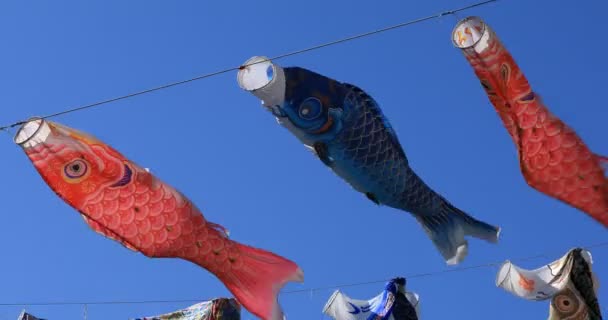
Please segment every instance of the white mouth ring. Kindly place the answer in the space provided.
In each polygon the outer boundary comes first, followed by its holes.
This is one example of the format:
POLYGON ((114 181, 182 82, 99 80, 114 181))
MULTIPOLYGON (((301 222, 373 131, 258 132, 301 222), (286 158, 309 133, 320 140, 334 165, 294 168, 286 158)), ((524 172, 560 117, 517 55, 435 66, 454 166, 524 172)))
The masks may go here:
POLYGON ((237 80, 241 88, 248 91, 255 91, 263 88, 271 84, 276 79, 276 67, 268 58, 260 56, 254 56, 246 61, 243 65, 237 76, 237 80))
POLYGON ((286 83, 285 74, 283 68, 269 60, 266 56, 254 56, 246 61, 240 69, 237 75, 237 81, 240 87, 258 97, 262 102, 264 106, 268 107, 282 104, 285 98, 286 83))
POLYGON ((33 117, 24 122, 18 130, 13 139, 15 143, 23 147, 32 147, 46 140, 46 139, 50 133, 50 129, 48 125, 45 120, 41 117, 33 117))
POLYGON ((477 46, 477 45, 487 32, 487 26, 484 21, 480 18, 475 16, 470 16, 459 21, 454 28, 452 32, 452 41, 455 47, 462 49, 466 49, 471 48, 477 46))

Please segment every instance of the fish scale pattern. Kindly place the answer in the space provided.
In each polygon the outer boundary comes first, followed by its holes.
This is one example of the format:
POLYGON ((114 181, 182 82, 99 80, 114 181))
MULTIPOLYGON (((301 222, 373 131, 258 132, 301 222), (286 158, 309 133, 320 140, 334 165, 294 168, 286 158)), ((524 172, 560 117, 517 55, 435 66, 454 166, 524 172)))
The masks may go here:
POLYGON ((344 107, 350 110, 345 110, 343 129, 334 139, 330 147, 332 156, 342 165, 346 164, 352 170, 351 174, 358 177, 354 185, 347 177, 341 177, 356 188, 355 184, 364 181, 364 190, 358 189, 378 203, 409 212, 417 219, 427 234, 440 250, 447 260, 456 255, 457 247, 465 243, 462 232, 492 242, 497 241, 498 228, 476 219, 454 206, 433 190, 413 171, 397 137, 387 119, 374 99, 358 87, 350 84, 343 84, 348 90, 345 99, 344 107))
POLYGON ((347 104, 353 107, 345 121, 344 129, 336 138, 332 145, 342 159, 351 159, 353 166, 358 171, 368 175, 368 179, 371 183, 369 192, 374 193, 383 204, 422 215, 430 215, 442 198, 427 186, 413 171, 409 166, 408 160, 392 130, 390 125, 375 101, 361 89, 353 85, 345 84, 351 90, 346 97, 347 104))
MULTIPOLYGON (((90 168, 94 176, 81 183, 83 187, 75 189, 85 191, 83 195, 77 194, 69 189, 65 182, 57 184, 58 195, 69 203, 76 206, 87 224, 95 231, 120 243, 132 250, 141 252, 147 256, 165 257, 176 256, 192 260, 210 270, 223 274, 235 267, 237 263, 229 263, 228 258, 240 256, 232 241, 222 234, 226 230, 221 226, 207 221, 199 210, 177 190, 162 182, 139 166, 125 158, 117 151, 106 145, 90 145, 82 152, 70 142, 52 140, 47 143, 65 144, 63 148, 54 148, 61 151, 61 158, 72 159, 89 159, 90 168), (117 187, 100 187, 113 180, 122 181, 129 174, 129 182, 117 187), (103 161, 103 166, 94 165, 99 161, 103 161)), ((57 154, 48 152, 43 156, 33 156, 35 160, 34 165, 53 181, 62 181, 58 173, 62 172, 63 163, 55 161, 57 154)), ((49 147, 44 146, 26 151, 34 155, 49 147)), ((242 261, 238 261, 238 267, 242 266, 242 261)))

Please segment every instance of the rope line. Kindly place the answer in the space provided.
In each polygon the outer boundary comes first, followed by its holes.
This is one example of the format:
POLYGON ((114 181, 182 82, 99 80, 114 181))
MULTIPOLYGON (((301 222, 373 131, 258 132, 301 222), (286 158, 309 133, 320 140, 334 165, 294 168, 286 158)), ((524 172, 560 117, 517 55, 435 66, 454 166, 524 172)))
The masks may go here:
MULTIPOLYGON (((187 299, 165 300, 114 301, 77 301, 55 302, 0 303, 0 306, 43 306, 66 305, 109 305, 132 304, 147 304, 170 303, 189 303, 213 300, 208 298, 206 299, 187 299)), ((407 276, 403 276, 407 279, 430 277, 444 274, 486 268, 501 265, 505 260, 498 262, 494 262, 464 267, 450 269, 446 269, 439 271, 414 274, 407 276)), ((354 283, 319 287, 293 290, 280 292, 285 295, 298 293, 313 292, 323 290, 358 286, 388 282, 391 279, 378 280, 354 283)), ((542 258, 547 258, 548 250, 544 253, 530 256, 509 259, 509 261, 517 261, 522 262, 542 258)), ((608 247, 608 241, 579 247, 588 250, 593 248, 608 247)))
MULTIPOLYGON (((188 79, 171 83, 116 97, 76 107, 41 117, 43 119, 54 117, 103 105, 141 95, 161 90, 195 81, 220 75, 230 72, 240 70, 252 65, 268 61, 280 59, 339 44, 400 28, 449 15, 498 1, 499 0, 487 0, 456 9, 449 10, 433 15, 409 21, 367 32, 298 50, 278 55, 274 57, 235 67, 228 68, 205 74, 188 79)), ((1 126, 0 130, 6 131, 6 130, 26 123, 28 121, 22 120, 9 125, 1 126)))

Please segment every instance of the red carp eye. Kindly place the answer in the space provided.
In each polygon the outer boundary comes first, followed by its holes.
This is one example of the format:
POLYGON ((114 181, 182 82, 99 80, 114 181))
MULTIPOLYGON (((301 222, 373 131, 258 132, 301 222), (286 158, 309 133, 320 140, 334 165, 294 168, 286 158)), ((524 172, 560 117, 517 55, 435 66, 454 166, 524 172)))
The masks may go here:
POLYGON ((87 163, 83 160, 79 159, 76 159, 65 165, 64 169, 64 173, 67 178, 72 179, 77 179, 83 177, 88 171, 88 167, 87 163))

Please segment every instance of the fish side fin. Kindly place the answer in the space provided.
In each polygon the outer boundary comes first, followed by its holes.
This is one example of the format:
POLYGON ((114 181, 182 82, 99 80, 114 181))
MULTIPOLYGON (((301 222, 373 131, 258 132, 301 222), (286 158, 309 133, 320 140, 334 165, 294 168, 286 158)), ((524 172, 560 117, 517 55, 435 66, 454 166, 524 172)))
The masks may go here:
POLYGON ((468 252, 468 243, 464 236, 470 236, 488 241, 494 243, 498 242, 500 231, 500 227, 493 226, 481 221, 477 220, 444 200, 441 206, 439 213, 431 216, 416 216, 417 220, 421 223, 427 234, 431 239, 446 261, 447 265, 456 265, 463 261, 468 252))
POLYGON ((369 192, 365 193, 365 195, 368 199, 377 205, 381 205, 381 204, 377 198, 373 193, 369 192))
POLYGON ((333 162, 334 161, 330 158, 328 149, 326 144, 322 142, 317 142, 313 144, 313 148, 315 152, 315 153, 322 162, 327 166, 331 167, 333 162))
POLYGON ((226 286, 234 295, 240 304, 244 306, 248 311, 264 320, 284 320, 284 314, 278 302, 278 293, 288 281, 303 282, 303 272, 294 262, 273 253, 260 249, 234 242, 234 246, 240 254, 233 262, 233 266, 229 272, 217 275, 226 286))
POLYGON ((133 251, 138 252, 142 252, 119 235, 104 226, 96 221, 88 218, 84 213, 79 213, 85 222, 92 230, 101 235, 115 241, 120 243, 125 247, 133 251))

